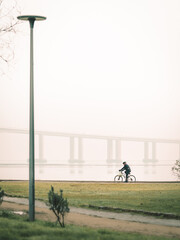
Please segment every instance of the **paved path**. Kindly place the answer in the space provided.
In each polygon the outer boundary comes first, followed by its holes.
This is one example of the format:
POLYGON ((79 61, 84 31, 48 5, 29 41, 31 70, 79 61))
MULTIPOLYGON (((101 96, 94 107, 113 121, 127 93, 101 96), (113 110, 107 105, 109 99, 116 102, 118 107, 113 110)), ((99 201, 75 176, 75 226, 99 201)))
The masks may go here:
MULTIPOLYGON (((144 216, 139 214, 123 213, 118 213, 103 211, 87 209, 84 208, 70 207, 70 211, 73 213, 77 213, 85 215, 100 217, 105 218, 120 220, 143 223, 154 224, 158 225, 167 226, 180 227, 180 220, 170 219, 162 219, 151 216, 144 216)), ((17 203, 20 204, 27 205, 29 204, 29 200, 25 198, 5 197, 4 196, 3 200, 9 202, 17 203)), ((42 201, 36 200, 35 202, 35 206, 37 207, 44 208, 48 208, 48 206, 42 201)))

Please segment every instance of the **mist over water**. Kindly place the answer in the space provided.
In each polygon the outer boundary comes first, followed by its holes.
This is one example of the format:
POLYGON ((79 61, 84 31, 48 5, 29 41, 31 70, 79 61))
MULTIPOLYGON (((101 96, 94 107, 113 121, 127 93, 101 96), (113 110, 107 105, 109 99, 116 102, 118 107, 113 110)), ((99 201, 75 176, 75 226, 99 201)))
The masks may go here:
MULTIPOLYGON (((36 132, 35 139, 35 180, 54 180, 61 181, 65 180, 80 181, 113 181, 114 177, 123 166, 122 162, 125 161, 130 165, 132 171, 131 173, 136 176, 137 181, 174 181, 178 179, 172 174, 172 167, 177 159, 179 159, 180 147, 178 140, 156 139, 128 138, 122 138, 92 135, 77 135, 54 132, 36 132)), ((0 137, 2 144, 0 151, 0 180, 28 180, 29 176, 28 159, 28 130, 0 129, 0 137)))
MULTIPOLYGON (((37 166, 35 169, 35 180, 44 180, 67 181, 114 181, 114 177, 118 172, 119 167, 101 167, 103 166, 97 167, 76 167, 54 166, 40 166, 42 167, 37 166)), ((136 176, 136 181, 177 181, 177 178, 172 174, 170 166, 158 167, 160 166, 140 167, 132 166, 132 174, 136 176)), ((10 167, 0 167, 0 180, 29 180, 29 171, 28 166, 24 167, 10 167)))

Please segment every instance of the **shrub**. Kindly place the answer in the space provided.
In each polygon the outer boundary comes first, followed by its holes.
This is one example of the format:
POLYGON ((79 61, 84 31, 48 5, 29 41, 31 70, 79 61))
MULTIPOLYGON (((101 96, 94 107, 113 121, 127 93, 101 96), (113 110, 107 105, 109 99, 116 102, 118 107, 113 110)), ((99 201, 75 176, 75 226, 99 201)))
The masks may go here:
POLYGON ((49 201, 50 211, 51 209, 57 218, 57 221, 60 225, 61 227, 65 227, 64 219, 65 215, 65 214, 69 212, 68 202, 66 198, 65 200, 63 197, 63 190, 60 190, 60 194, 54 192, 54 189, 52 185, 51 188, 51 189, 48 194, 48 199, 49 201))
POLYGON ((3 200, 4 192, 1 188, 0 186, 0 206, 2 204, 3 200))
POLYGON ((176 160, 176 161, 173 167, 172 168, 173 173, 178 177, 179 180, 180 178, 180 160, 176 160))

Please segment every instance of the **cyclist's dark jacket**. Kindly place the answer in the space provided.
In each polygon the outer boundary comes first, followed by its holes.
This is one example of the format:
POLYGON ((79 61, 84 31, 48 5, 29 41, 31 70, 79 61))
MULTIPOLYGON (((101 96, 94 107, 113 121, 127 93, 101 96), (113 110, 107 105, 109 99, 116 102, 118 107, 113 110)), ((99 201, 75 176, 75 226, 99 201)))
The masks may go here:
POLYGON ((131 171, 131 170, 128 164, 125 164, 123 168, 118 171, 123 171, 124 170, 128 173, 132 172, 131 171))

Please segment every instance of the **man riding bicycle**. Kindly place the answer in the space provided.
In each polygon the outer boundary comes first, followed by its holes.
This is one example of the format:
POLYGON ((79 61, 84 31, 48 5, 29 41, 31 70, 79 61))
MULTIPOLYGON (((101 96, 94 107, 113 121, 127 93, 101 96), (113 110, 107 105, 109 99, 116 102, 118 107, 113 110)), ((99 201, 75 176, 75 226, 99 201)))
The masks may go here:
POLYGON ((128 176, 131 172, 131 168, 129 166, 126 162, 123 162, 124 167, 118 171, 124 171, 125 169, 126 178, 125 182, 128 182, 128 176))

